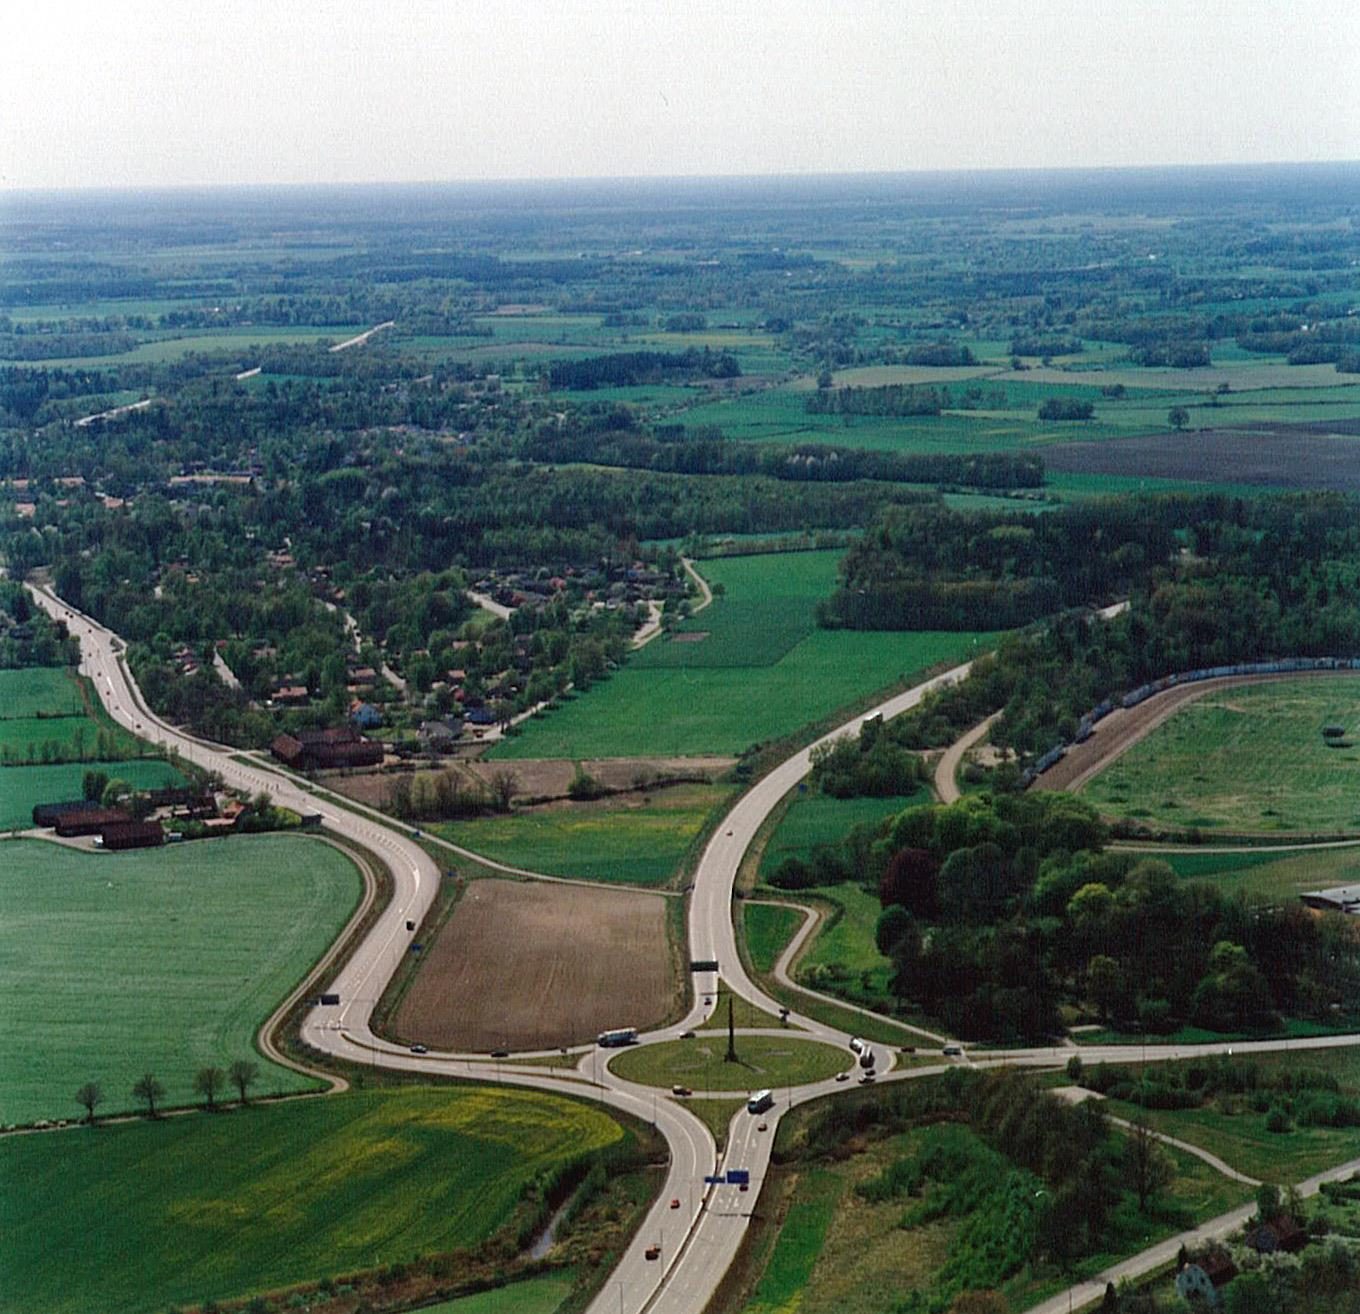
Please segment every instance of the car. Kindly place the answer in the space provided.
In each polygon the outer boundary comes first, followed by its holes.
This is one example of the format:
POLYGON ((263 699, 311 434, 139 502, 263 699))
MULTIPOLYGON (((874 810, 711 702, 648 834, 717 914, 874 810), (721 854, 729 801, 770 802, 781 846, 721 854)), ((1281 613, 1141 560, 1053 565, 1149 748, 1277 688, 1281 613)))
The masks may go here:
POLYGON ((836 1074, 835 1080, 838 1082, 846 1082, 849 1078, 849 1072, 843 1071, 836 1074))
POLYGON ((732 837, 734 833, 733 830, 728 830, 726 833, 727 837, 732 837))
POLYGON ((749 1189, 749 1184, 743 1181, 739 1186, 739 1191, 743 1193, 747 1192, 749 1189))
POLYGON ((911 1045, 905 1045, 900 1047, 900 1052, 904 1054, 911 1055, 916 1053, 916 1047, 911 1045))
POLYGON ((673 1210, 678 1210, 681 1206, 681 1201, 677 1198, 672 1198, 670 1202, 670 1208, 673 1210))
POLYGON ((849 1041, 849 1048, 855 1053, 860 1055, 863 1051, 866 1043, 861 1039, 857 1037, 852 1037, 849 1041))
POLYGON ((713 1001, 711 996, 705 996, 703 1001, 706 1006, 711 1005, 713 1001))
POLYGON ((683 1040, 695 1038, 696 1034, 695 1030, 687 1030, 681 1034, 679 1038, 683 1040))
POLYGON ((683 1085, 673 1085, 671 1089, 672 1094, 678 1097, 688 1097, 692 1095, 693 1090, 683 1085))
POLYGON ((504 1059, 509 1057, 509 1051, 502 1049, 499 1049, 491 1051, 490 1056, 494 1059, 504 1059))
POLYGON ((768 1130, 768 1124, 762 1121, 757 1127, 757 1132, 764 1132, 768 1130))
POLYGON ((415 1044, 410 1047, 410 1053, 414 1055, 424 1055, 429 1053, 428 1048, 422 1044, 415 1044))
POLYGON ((875 1082, 875 1077, 873 1073, 867 1073, 860 1078, 859 1084, 863 1085, 872 1084, 875 1082))
POLYGON ((942 1047, 942 1054, 947 1057, 962 1057, 963 1053, 962 1047, 957 1044, 950 1043, 942 1047))
POLYGON ((659 1259, 660 1253, 660 1247, 657 1245, 652 1245, 647 1248, 645 1252, 645 1259, 648 1261, 654 1261, 659 1259))

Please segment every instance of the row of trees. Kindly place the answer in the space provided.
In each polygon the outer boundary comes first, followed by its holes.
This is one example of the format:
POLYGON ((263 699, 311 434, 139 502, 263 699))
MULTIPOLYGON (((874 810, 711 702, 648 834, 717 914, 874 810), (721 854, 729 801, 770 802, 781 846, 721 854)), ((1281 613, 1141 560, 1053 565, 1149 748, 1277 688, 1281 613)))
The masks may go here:
MULTIPOLYGON (((220 1096, 230 1085, 236 1087, 239 1104, 248 1104, 248 1091, 259 1079, 259 1066, 251 1060, 240 1059, 232 1062, 226 1070, 216 1066, 205 1066, 195 1073, 193 1085, 194 1092, 203 1096, 206 1109, 215 1110, 220 1096)), ((166 1094, 166 1088, 154 1073, 147 1072, 132 1085, 131 1094, 146 1104, 148 1117, 156 1119, 158 1106, 166 1094)), ((86 1110, 86 1123, 93 1124, 96 1120, 96 1109, 107 1100, 100 1083, 91 1081, 82 1085, 74 1095, 75 1102, 86 1110)))

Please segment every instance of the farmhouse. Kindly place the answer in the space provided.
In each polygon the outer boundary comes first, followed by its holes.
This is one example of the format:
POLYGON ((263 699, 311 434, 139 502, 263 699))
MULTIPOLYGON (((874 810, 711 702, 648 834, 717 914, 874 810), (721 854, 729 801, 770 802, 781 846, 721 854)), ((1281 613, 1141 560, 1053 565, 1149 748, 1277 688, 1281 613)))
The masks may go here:
POLYGON ((296 769, 301 770, 377 765, 382 762, 384 751, 382 744, 365 738, 350 726, 319 730, 303 730, 278 735, 271 745, 271 751, 277 759, 296 769))
POLYGON ((103 848, 114 851, 159 846, 164 843, 164 832, 160 822, 153 820, 125 820, 106 825, 101 829, 99 840, 103 848))

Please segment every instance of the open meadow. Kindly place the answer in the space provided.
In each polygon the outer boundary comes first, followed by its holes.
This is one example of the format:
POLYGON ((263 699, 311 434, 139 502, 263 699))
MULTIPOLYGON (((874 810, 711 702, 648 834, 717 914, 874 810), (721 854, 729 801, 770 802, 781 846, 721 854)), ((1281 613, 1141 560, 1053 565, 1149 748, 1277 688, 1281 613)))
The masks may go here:
POLYGON ((1360 734, 1360 676, 1336 675, 1264 683, 1210 691, 1182 708, 1112 762, 1086 785, 1082 795, 1106 814, 1180 827, 1255 832, 1341 832, 1360 829, 1360 751, 1351 746, 1360 734), (1344 732, 1331 747, 1321 731, 1333 724, 1344 732))
POLYGON ((84 1082, 97 1081, 106 1096, 100 1113, 140 1108, 131 1086, 147 1071, 160 1078, 169 1104, 194 1103, 193 1076, 199 1068, 251 1057, 261 1068, 255 1094, 313 1089, 314 1080, 263 1060, 253 1049, 256 1029, 332 941, 357 902, 361 882, 352 861, 328 844, 297 836, 242 836, 122 854, 84 853, 43 840, 6 841, 0 849, 0 919, 6 927, 6 949, 0 961, 0 990, 8 1003, 0 1013, 0 1123, 82 1116, 73 1095, 84 1082))
POLYGON ((732 796, 727 786, 695 783, 607 798, 594 803, 560 802, 506 816, 495 816, 431 825, 430 831, 490 858, 531 871, 545 874, 646 886, 665 885, 675 877, 710 814, 732 796))
POLYGON ((696 639, 662 637, 635 655, 605 682, 524 724, 524 733, 497 745, 490 756, 497 759, 739 753, 752 744, 787 735, 859 699, 933 665, 965 659, 992 636, 941 632, 903 633, 823 630, 816 627, 815 604, 834 589, 840 552, 822 551, 714 559, 700 564, 706 578, 725 591, 681 628, 696 639))
MULTIPOLYGON (((0 1223, 6 1239, 4 1308, 17 1314, 159 1314, 169 1306, 230 1298, 478 1245, 510 1222, 529 1182, 622 1141, 626 1133, 607 1114, 594 1107, 534 1092, 476 1087, 412 1087, 161 1120, 0 1141, 0 1223)), ((521 1305, 473 1305, 472 1309, 510 1309, 521 1305)), ((547 1300, 530 1308, 555 1309, 547 1300)))

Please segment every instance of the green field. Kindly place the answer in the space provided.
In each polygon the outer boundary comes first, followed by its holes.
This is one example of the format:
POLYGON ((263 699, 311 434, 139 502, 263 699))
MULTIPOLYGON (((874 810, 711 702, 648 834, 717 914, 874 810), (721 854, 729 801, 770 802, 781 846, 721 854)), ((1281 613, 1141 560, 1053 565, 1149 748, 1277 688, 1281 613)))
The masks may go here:
POLYGON ((815 1168, 799 1175, 796 1193, 781 1224, 776 1242, 749 1301, 745 1304, 745 1314, 785 1314, 802 1306, 802 1296, 816 1263, 824 1248, 828 1231, 844 1196, 847 1184, 842 1174, 823 1168, 815 1168))
POLYGON ((794 1086, 828 1078, 851 1067, 855 1056, 849 1052, 804 1039, 791 1032, 789 1036, 737 1036, 738 1062, 726 1063, 726 1033, 646 1045, 623 1051, 609 1064, 612 1071, 626 1080, 665 1088, 678 1083, 702 1091, 750 1090, 794 1086))
POLYGON ((963 660, 991 636, 941 632, 901 633, 817 630, 813 606, 834 589, 839 553, 823 551, 719 559, 702 563, 705 575, 728 590, 685 626, 709 636, 694 643, 660 639, 638 653, 604 683, 524 725, 524 733, 497 745, 489 756, 500 758, 650 756, 740 752, 752 744, 784 736, 894 682, 940 662, 963 660))
POLYGON ((570 1273, 552 1272, 431 1306, 422 1307, 420 1314, 554 1314, 574 1288, 574 1279, 570 1273))
POLYGON ((770 973, 785 948, 804 920, 801 912, 794 907, 747 901, 743 905, 745 943, 752 968, 759 973, 770 973))
POLYGON ((860 1005, 891 1011, 887 985, 892 972, 891 962, 877 951, 875 932, 881 908, 877 897, 852 882, 839 885, 815 888, 806 892, 829 903, 833 910, 798 963, 795 979, 811 987, 840 995, 860 1005))
POLYGON ((1350 674, 1277 681, 1210 692, 1180 710, 1112 763, 1085 787, 1083 796, 1107 814, 1177 826, 1255 832, 1339 832, 1360 830, 1360 749, 1326 747, 1320 730, 1333 722, 1345 728, 1348 743, 1360 739, 1360 676, 1350 674))
POLYGON ((0 761, 17 765, 45 760, 89 756, 111 757, 136 754, 140 747, 135 737, 111 720, 93 697, 88 705, 76 674, 63 668, 30 668, 0 671, 0 761))
POLYGON ((170 1305, 245 1296, 258 1291, 475 1245, 494 1234, 511 1216, 524 1188, 535 1176, 619 1141, 625 1133, 603 1111, 546 1095, 500 1089, 412 1087, 243 1110, 0 1141, 0 1223, 6 1239, 4 1308, 17 1314, 158 1314, 170 1305))
POLYGON ((495 860, 543 874, 652 886, 662 885, 675 876, 709 815, 730 797, 731 790, 721 785, 685 784, 654 791, 621 803, 609 799, 595 804, 557 804, 545 810, 431 826, 432 832, 495 860))
POLYGON ((761 876, 766 876, 789 857, 808 858, 817 845, 837 845, 852 827, 864 824, 873 825, 911 806, 930 801, 924 787, 912 795, 886 798, 836 799, 809 785, 806 791, 795 796, 767 842, 760 863, 761 876))
POLYGON ((41 667, 0 671, 0 720, 46 716, 79 716, 84 714, 85 704, 77 681, 64 667, 41 667))
POLYGON ((333 940, 359 898, 359 876, 351 861, 330 845, 298 836, 245 836, 125 854, 87 854, 44 841, 9 841, 1 848, 0 919, 7 931, 0 969, 0 1123, 81 1116, 72 1095, 86 1081, 98 1081, 107 1097, 101 1113, 140 1107, 130 1088, 148 1070, 166 1086, 168 1103, 193 1103, 192 1078, 198 1067, 256 1057, 261 1071, 255 1094, 312 1089, 313 1080, 254 1055, 254 1034, 267 1015, 333 940))
MULTIPOLYGON (((1187 878, 1208 880, 1230 892, 1269 898, 1289 898, 1303 891, 1339 885, 1360 883, 1360 845, 1336 848, 1315 848, 1288 852, 1247 850, 1234 853, 1199 853, 1179 852, 1166 854, 1165 859, 1177 873, 1187 878)), ((1163 856, 1149 852, 1148 857, 1163 856)))
POLYGON ((0 766, 0 830, 32 827, 32 808, 37 804, 81 798, 84 772, 94 770, 121 779, 136 789, 152 789, 185 783, 185 777, 168 762, 150 758, 130 761, 95 761, 62 765, 0 766))

